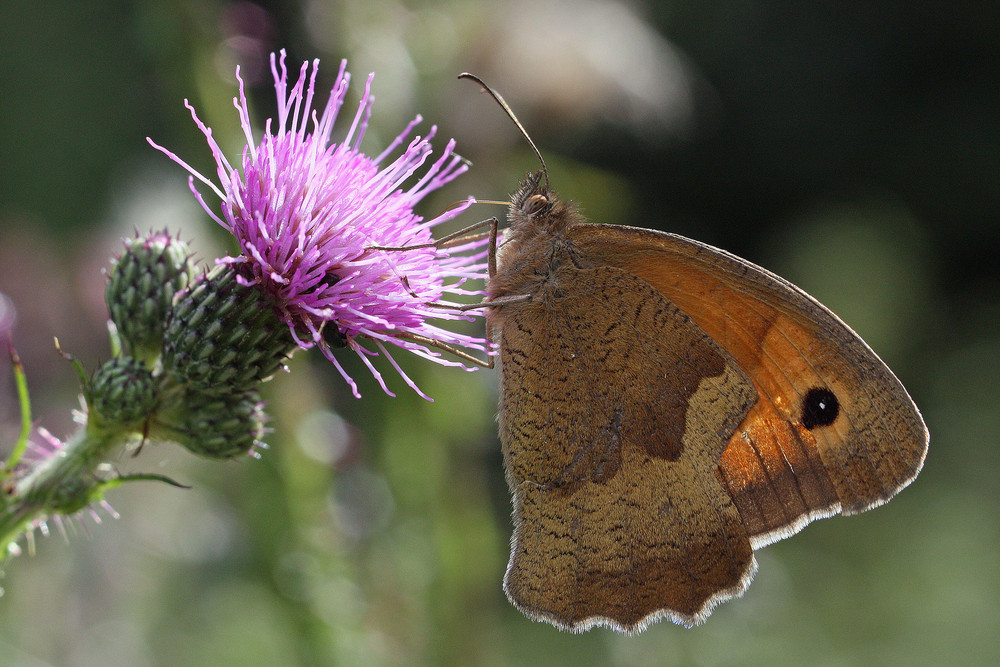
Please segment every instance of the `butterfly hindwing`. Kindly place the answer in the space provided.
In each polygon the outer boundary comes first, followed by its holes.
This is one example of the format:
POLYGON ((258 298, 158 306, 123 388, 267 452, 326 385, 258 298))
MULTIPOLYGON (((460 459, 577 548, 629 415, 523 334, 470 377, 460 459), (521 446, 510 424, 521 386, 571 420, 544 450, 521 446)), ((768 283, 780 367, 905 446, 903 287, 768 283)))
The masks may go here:
POLYGON ((529 303, 506 307, 498 314, 501 391, 500 429, 509 483, 514 496, 515 530, 505 588, 512 601, 527 614, 578 631, 599 623, 630 633, 663 616, 688 625, 701 621, 715 603, 743 592, 755 568, 751 546, 737 509, 715 472, 729 437, 758 397, 752 383, 730 357, 682 312, 643 281, 615 267, 580 268, 564 262, 529 303))

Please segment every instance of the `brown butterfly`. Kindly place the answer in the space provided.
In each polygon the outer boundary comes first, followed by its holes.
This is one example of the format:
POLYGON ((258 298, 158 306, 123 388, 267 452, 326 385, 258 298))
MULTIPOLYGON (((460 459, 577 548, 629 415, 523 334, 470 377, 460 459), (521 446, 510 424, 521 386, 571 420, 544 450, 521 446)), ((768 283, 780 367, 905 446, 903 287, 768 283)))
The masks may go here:
MULTIPOLYGON (((499 426, 508 483, 513 495, 514 534, 504 588, 512 603, 529 616, 575 632, 602 625, 631 634, 664 617, 687 627, 703 622, 716 604, 743 594, 757 568, 754 550, 798 532, 812 520, 838 514, 856 514, 886 502, 916 477, 927 451, 928 433, 918 410, 898 379, 854 331, 801 289, 762 268, 722 250, 672 234, 617 225, 593 224, 551 190, 540 153, 541 169, 529 175, 511 199, 507 229, 489 278, 488 321, 499 348, 500 403, 499 426)), ((532 143, 502 98, 472 75, 461 75, 483 84, 532 143)))

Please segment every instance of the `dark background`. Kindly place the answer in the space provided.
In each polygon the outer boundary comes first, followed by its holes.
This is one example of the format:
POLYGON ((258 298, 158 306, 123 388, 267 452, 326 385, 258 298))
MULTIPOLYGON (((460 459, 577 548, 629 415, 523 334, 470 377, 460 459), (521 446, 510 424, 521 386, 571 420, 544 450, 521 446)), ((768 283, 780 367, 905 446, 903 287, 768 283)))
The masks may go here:
MULTIPOLYGON (((760 573, 744 598, 721 606, 703 627, 689 630, 662 623, 633 639, 599 629, 578 637, 527 620, 507 604, 500 588, 509 538, 509 505, 495 430, 495 381, 490 371, 473 374, 406 362, 434 403, 425 403, 393 377, 397 399, 385 397, 359 364, 345 358, 365 397, 355 401, 321 354, 300 354, 268 387, 274 430, 264 459, 214 464, 161 445, 119 462, 128 471, 170 473, 194 489, 134 484, 109 495, 121 520, 84 518, 67 545, 57 534, 7 564, 0 604, 0 662, 13 665, 324 664, 992 664, 998 661, 1000 509, 998 502, 1000 226, 1000 6, 995 3, 616 2, 553 0, 490 3, 381 0, 277 2, 5 2, 0 15, 0 290, 18 309, 14 340, 28 369, 36 419, 60 437, 71 432, 77 390, 71 368, 52 350, 53 335, 91 369, 108 356, 101 269, 133 228, 179 230, 202 259, 228 254, 234 247, 193 203, 182 171, 144 142, 148 135, 210 174, 210 155, 181 101, 189 97, 232 157, 239 149, 233 68, 243 65, 258 125, 275 107, 266 54, 284 46, 293 62, 319 57, 326 91, 343 56, 358 82, 376 71, 373 125, 364 146, 376 154, 418 111, 475 164, 469 174, 425 202, 428 216, 465 195, 502 200, 537 163, 498 108, 456 73, 475 71, 505 95, 546 156, 553 185, 595 220, 669 229, 736 252, 800 284, 851 324, 894 369, 923 411, 931 432, 931 451, 919 480, 889 505, 860 517, 822 521, 758 554, 760 573)), ((0 361, 0 433, 6 448, 17 421, 9 364, 0 361)), ((465 224, 503 211, 486 204, 464 215, 465 224)))

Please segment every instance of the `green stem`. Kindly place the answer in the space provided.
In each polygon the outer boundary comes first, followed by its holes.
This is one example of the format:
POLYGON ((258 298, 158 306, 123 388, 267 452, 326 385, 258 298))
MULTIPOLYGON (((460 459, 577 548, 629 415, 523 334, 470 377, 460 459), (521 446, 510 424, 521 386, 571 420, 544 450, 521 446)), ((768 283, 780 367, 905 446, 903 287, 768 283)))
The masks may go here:
POLYGON ((110 450, 127 442, 134 434, 127 432, 80 427, 62 447, 16 482, 0 502, 0 563, 4 560, 12 545, 32 522, 53 514, 72 514, 81 510, 99 497, 104 482, 98 474, 97 466, 105 460, 110 450))
POLYGON ((12 471, 16 466, 27 447, 28 440, 32 427, 30 401, 24 368, 15 350, 11 345, 10 354, 13 367, 20 406, 21 418, 21 431, 18 439, 0 473, 6 473, 12 471))

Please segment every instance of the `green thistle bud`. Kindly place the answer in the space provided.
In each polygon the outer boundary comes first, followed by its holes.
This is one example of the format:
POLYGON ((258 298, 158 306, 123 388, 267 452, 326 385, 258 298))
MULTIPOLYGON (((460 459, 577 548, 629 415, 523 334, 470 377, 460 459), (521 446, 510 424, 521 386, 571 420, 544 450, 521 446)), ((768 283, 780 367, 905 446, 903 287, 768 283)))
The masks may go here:
POLYGON ((188 392, 184 401, 187 410, 182 417, 183 423, 174 429, 173 438, 194 454, 210 458, 221 459, 233 458, 247 453, 260 442, 265 432, 266 415, 258 393, 254 390, 230 394, 205 393, 197 391, 188 392))
POLYGON ((152 233, 148 237, 125 240, 125 250, 113 266, 106 289, 106 300, 110 315, 128 352, 150 365, 160 354, 165 326, 175 294, 189 284, 194 274, 187 245, 163 232, 152 233))
POLYGON ((239 284, 236 269, 229 265, 219 265, 191 287, 175 304, 164 337, 164 367, 189 388, 205 392, 223 393, 250 389, 276 372, 296 347, 287 326, 278 316, 271 301, 261 290, 239 284))
POLYGON ((156 395, 157 383, 150 371, 140 360, 128 356, 108 360, 96 372, 91 384, 91 402, 92 418, 96 418, 101 424, 111 424, 128 429, 137 429, 142 425, 156 404, 156 395))

